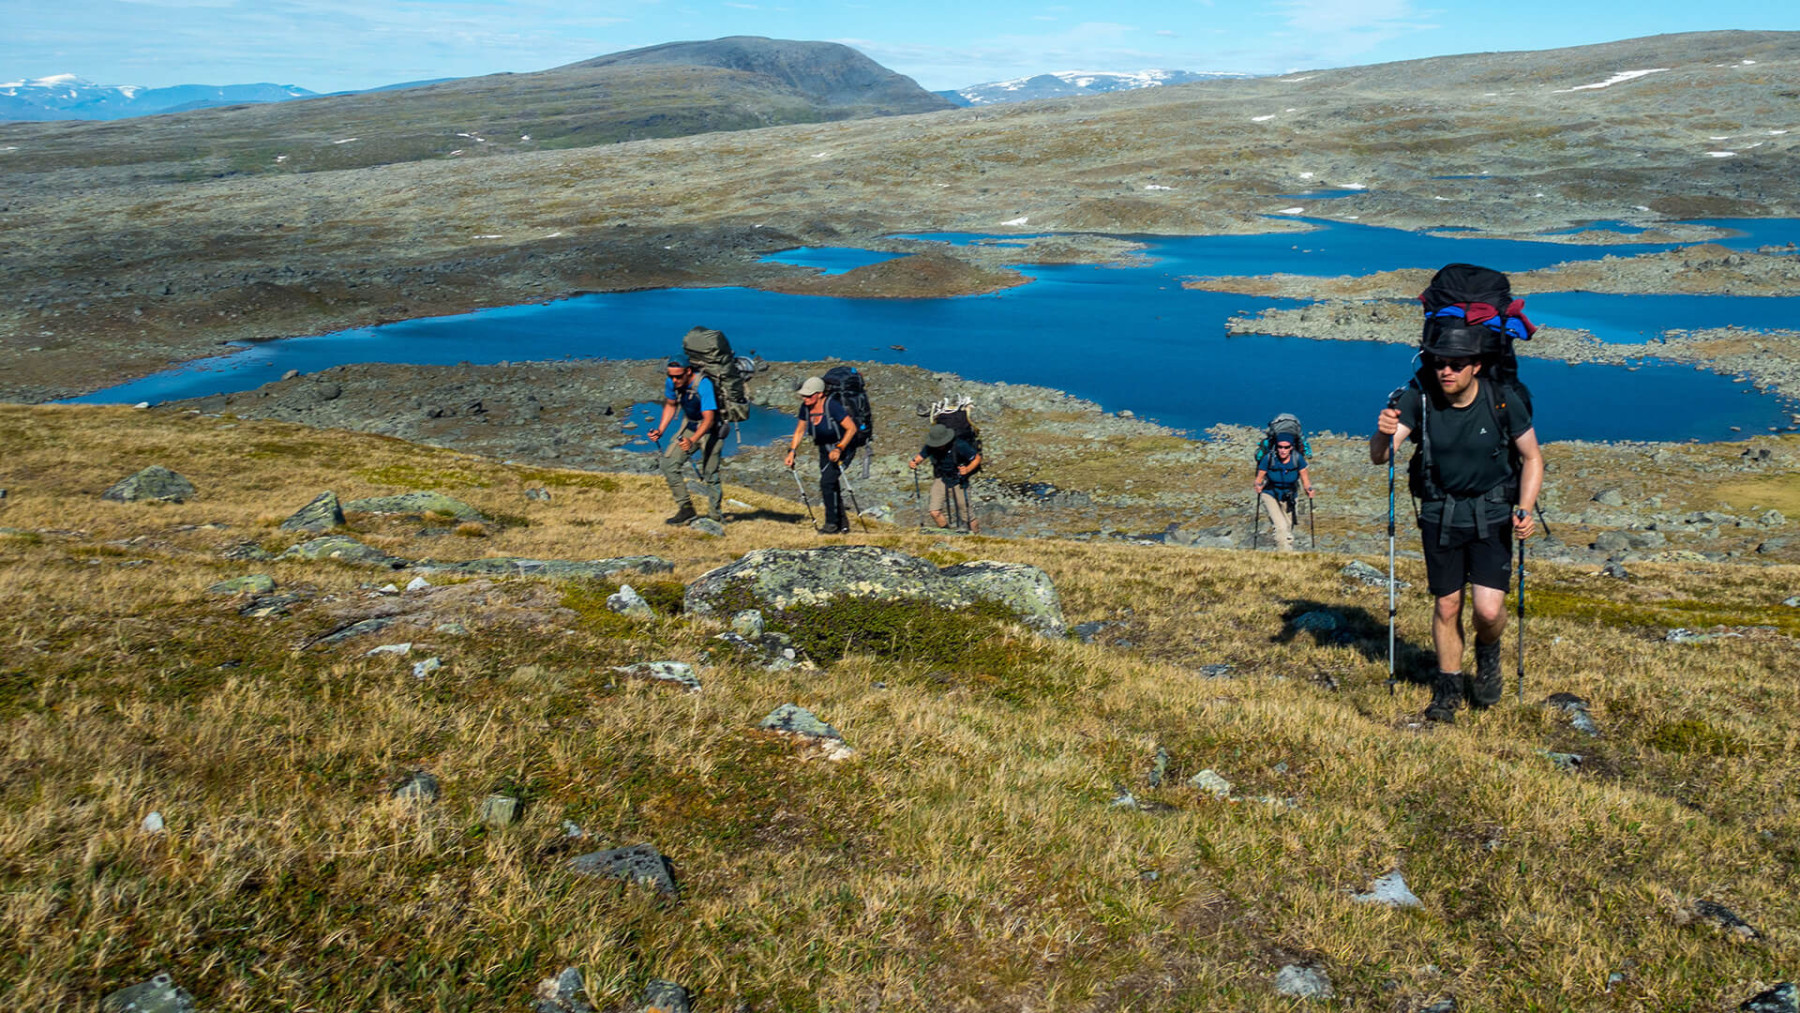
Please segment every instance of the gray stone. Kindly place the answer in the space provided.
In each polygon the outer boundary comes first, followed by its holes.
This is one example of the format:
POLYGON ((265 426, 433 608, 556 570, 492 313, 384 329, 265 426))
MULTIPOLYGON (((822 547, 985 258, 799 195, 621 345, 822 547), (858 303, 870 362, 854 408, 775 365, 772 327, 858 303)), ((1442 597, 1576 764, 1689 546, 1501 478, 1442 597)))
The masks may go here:
POLYGON ((811 712, 792 703, 787 703, 778 707, 759 723, 760 728, 808 738, 842 740, 842 736, 835 728, 821 721, 811 712))
POLYGON ((1583 761, 1582 755, 1544 750, 1537 750, 1540 754, 1545 756, 1560 770, 1571 773, 1578 772, 1583 761))
POLYGON ((254 542, 244 542, 225 550, 221 554, 222 558, 233 561, 264 562, 273 560, 275 556, 254 542))
POLYGON ((374 617, 359 621, 331 633, 312 642, 309 646, 332 646, 359 637, 379 632, 394 622, 394 617, 374 617))
POLYGON ((735 632, 723 632, 714 638, 730 644, 737 653, 753 656, 764 670, 780 671, 798 668, 811 670, 817 666, 799 649, 794 646, 790 637, 781 633, 764 633, 753 641, 735 632))
POLYGON ((1337 615, 1327 610, 1316 610, 1304 613, 1294 618, 1291 623, 1295 630, 1310 632, 1322 633, 1336 631, 1339 627, 1340 621, 1337 615))
POLYGON ((160 465, 151 465, 132 475, 120 480, 102 494, 102 499, 117 502, 184 502, 195 495, 195 487, 187 478, 160 465))
POLYGON ((698 517, 687 523, 688 528, 713 537, 722 537, 726 532, 723 524, 711 517, 698 517))
POLYGON ((405 587, 405 591, 410 593, 420 591, 434 586, 422 576, 418 576, 413 578, 405 587))
POLYGON ((654 611, 645 599, 629 584, 622 584, 617 592, 605 599, 608 609, 616 613, 630 617, 647 619, 655 616, 654 611))
POLYGON ((279 530, 321 533, 344 525, 345 519, 336 492, 326 491, 279 524, 279 530))
POLYGON ((1783 600, 1781 604, 1788 607, 1795 607, 1800 608, 1800 595, 1795 595, 1783 600))
POLYGON ((503 828, 511 825, 516 820, 520 804, 518 799, 509 796, 496 794, 485 797, 478 808, 478 820, 489 827, 503 828))
POLYGON ((951 609, 967 607, 980 600, 997 602, 1017 614, 1031 628, 1047 636, 1062 636, 1065 626, 1059 600, 1048 576, 1033 566, 993 562, 975 562, 940 569, 925 560, 873 546, 836 546, 805 550, 764 549, 751 552, 733 563, 709 572, 688 585, 684 601, 685 611, 697 615, 715 615, 725 599, 744 593, 777 610, 825 604, 839 597, 924 600, 951 609))
POLYGON ((300 372, 296 369, 289 369, 283 373, 280 379, 284 381, 287 380, 294 379, 300 376, 300 372))
POLYGON ((451 636, 464 636, 468 634, 468 629, 462 623, 453 621, 440 624, 434 628, 434 632, 451 636))
POLYGON ((380 566, 395 569, 405 566, 406 561, 389 555, 347 536, 329 535, 293 546, 276 558, 281 560, 334 561, 358 565, 380 566))
POLYGON ((1668 540, 1660 531, 1641 531, 1626 533, 1627 541, 1631 548, 1638 550, 1653 550, 1666 547, 1668 540))
POLYGON ((115 991, 106 996, 101 1005, 103 1013, 193 1013, 197 1008, 193 995, 173 984, 172 976, 164 972, 155 975, 147 981, 115 991))
POLYGON ((1215 771, 1209 768, 1201 771, 1188 780, 1188 784, 1198 790, 1219 799, 1228 799, 1234 785, 1215 771))
POLYGON ((403 800, 436 803, 441 798, 441 785, 437 777, 425 771, 417 771, 408 775, 398 783, 392 792, 392 797, 403 800))
POLYGON ((1228 677, 1235 671, 1235 665, 1227 663, 1211 663, 1199 667, 1197 671, 1201 676, 1211 679, 1228 677))
POLYGON ((543 980, 537 988, 532 1013, 594 1013, 595 1008, 586 1000, 584 979, 578 968, 568 966, 555 978, 543 980))
POLYGON ((679 889, 668 861, 653 845, 647 843, 629 847, 605 850, 578 856, 570 861, 569 866, 572 871, 580 875, 620 879, 651 889, 669 897, 678 896, 679 889))
POLYGON ((164 832, 166 828, 166 822, 159 811, 152 811, 140 822, 140 829, 147 834, 159 834, 164 832))
POLYGON ((1756 522, 1759 526, 1768 527, 1782 526, 1786 521, 1785 516, 1778 509, 1770 509, 1758 517, 1756 522))
POLYGON ((548 502, 553 498, 547 489, 534 487, 526 489, 524 494, 526 499, 534 501, 548 502))
POLYGON ((731 630, 743 638, 754 641, 761 638, 765 631, 765 621, 762 613, 758 610, 748 609, 738 612, 731 618, 731 630))
POLYGON ((424 572, 487 576, 519 576, 555 579, 602 579, 623 571, 632 570, 647 574, 671 572, 674 564, 657 556, 633 556, 582 562, 500 557, 451 562, 439 562, 427 559, 414 562, 413 568, 424 572))
POLYGON ((247 593, 252 595, 269 593, 278 586, 273 578, 264 574, 253 574, 233 578, 210 585, 207 589, 208 595, 223 596, 233 596, 247 593))
POLYGON ((1592 497, 1592 501, 1611 507, 1623 507, 1625 502, 1622 490, 1615 487, 1596 492, 1592 497))
POLYGON ((1154 788, 1160 787, 1167 770, 1170 759, 1170 755, 1165 748, 1159 747, 1154 755, 1152 767, 1148 775, 1147 780, 1149 787, 1154 788))
POLYGON ((629 665, 612 667, 612 671, 628 677, 676 684, 691 692, 699 692, 702 687, 691 665, 682 662, 666 661, 640 662, 629 665))
POLYGON ((427 679, 443 667, 440 658, 433 656, 415 663, 412 667, 412 674, 415 679, 427 679))
POLYGON ((1590 547, 1596 550, 1606 552, 1622 552, 1627 551, 1632 547, 1630 537, 1623 531, 1605 531, 1596 536, 1590 547))
POLYGON ((1279 994, 1306 999, 1329 999, 1335 995, 1328 977, 1321 969, 1300 965, 1289 964, 1280 968, 1275 977, 1274 984, 1279 994))
POLYGON ((678 984, 660 979, 651 982, 647 987, 640 1001, 640 1013, 692 1013, 691 997, 687 989, 678 984))
POLYGON ((1692 913, 1696 919, 1708 922, 1731 934, 1744 939, 1752 939, 1760 937, 1760 933, 1730 909, 1713 901, 1697 900, 1692 907, 1692 913))
POLYGON ((1742 1002, 1739 1009, 1751 1013, 1800 1013, 1800 993, 1793 982, 1783 982, 1742 1002))
POLYGON ((460 521, 485 522, 489 520, 475 508, 461 501, 434 491, 420 492, 416 491, 398 495, 355 500, 343 505, 345 512, 389 514, 421 514, 432 513, 452 516, 460 521))
MULTIPOLYGON (((1340 575, 1363 583, 1370 586, 1386 587, 1388 582, 1387 572, 1360 561, 1353 561, 1340 569, 1340 575)), ((1407 588, 1411 586, 1409 582, 1396 579, 1396 587, 1407 588)))
POLYGON ((1459 1007, 1454 997, 1445 997, 1420 1008, 1419 1013, 1457 1013, 1459 1007))
POLYGON ((1600 734, 1600 730, 1588 712, 1583 708, 1572 712, 1570 716, 1570 724, 1572 728, 1592 737, 1596 737, 1600 734))
POLYGON ((1394 870, 1374 880, 1369 892, 1354 895, 1353 900, 1362 903, 1369 903, 1401 908, 1422 908, 1422 902, 1408 887, 1401 872, 1394 870))
POLYGON ((1630 579, 1630 574, 1623 564, 1616 562, 1608 562, 1601 570, 1602 575, 1613 579, 1626 580, 1630 579))

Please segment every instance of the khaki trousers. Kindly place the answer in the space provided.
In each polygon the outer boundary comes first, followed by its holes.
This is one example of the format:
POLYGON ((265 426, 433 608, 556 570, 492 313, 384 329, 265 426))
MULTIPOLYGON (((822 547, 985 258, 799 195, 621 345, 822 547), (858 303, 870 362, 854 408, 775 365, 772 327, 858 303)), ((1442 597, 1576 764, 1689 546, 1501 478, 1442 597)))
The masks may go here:
POLYGON ((1278 550, 1285 552, 1294 551, 1292 527, 1295 519, 1290 511, 1295 505, 1286 503, 1265 490, 1260 496, 1263 507, 1270 520, 1278 550))

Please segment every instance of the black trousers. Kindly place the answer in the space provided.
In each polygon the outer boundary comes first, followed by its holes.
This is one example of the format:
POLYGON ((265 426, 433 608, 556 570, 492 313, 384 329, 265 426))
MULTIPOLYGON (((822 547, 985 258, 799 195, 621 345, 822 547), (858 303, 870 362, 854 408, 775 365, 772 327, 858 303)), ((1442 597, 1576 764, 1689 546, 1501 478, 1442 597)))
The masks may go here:
POLYGON ((830 458, 829 453, 834 444, 827 443, 818 445, 821 498, 825 515, 825 525, 847 529, 841 485, 842 470, 851 463, 858 448, 854 447, 840 452, 840 460, 834 463, 830 458))

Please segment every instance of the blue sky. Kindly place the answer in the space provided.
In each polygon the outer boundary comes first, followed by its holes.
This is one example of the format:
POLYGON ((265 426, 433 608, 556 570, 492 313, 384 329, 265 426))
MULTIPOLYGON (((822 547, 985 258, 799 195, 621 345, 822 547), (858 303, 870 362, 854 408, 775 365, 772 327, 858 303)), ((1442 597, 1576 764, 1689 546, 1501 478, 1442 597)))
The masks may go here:
POLYGON ((703 0, 0 0, 0 22, 9 43, 0 57, 0 80, 69 73, 104 84, 170 85, 270 82, 329 92, 423 79, 538 70, 639 46, 740 34, 844 42, 929 88, 944 89, 1056 70, 1139 70, 1153 68, 1266 73, 1502 49, 1544 49, 1673 32, 1727 29, 1800 30, 1800 4, 1752 0, 1525 0, 1449 6, 1404 0, 1179 0, 1045 3, 1020 0, 703 0))

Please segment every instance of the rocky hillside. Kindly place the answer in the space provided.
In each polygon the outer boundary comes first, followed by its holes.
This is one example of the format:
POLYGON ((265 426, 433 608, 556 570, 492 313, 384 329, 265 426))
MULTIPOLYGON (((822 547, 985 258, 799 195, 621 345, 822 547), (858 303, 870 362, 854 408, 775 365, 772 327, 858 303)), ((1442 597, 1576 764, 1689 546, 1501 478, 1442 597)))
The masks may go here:
MULTIPOLYGON (((215 415, 16 405, 0 409, 0 862, 0 1005, 8 1009, 629 1011, 1292 1009, 1303 999, 1377 1010, 1528 1009, 1790 1009, 1800 942, 1794 785, 1799 570, 1645 562, 1628 581, 1552 563, 1532 570, 1523 661, 1508 631, 1506 699, 1449 727, 1421 725, 1422 688, 1387 684, 1386 590, 1362 559, 1118 543, 957 538, 887 524, 825 546, 794 502, 732 485, 723 529, 662 525, 668 495, 658 479, 519 465, 398 440, 215 415)), ((1430 613, 1417 565, 1403 560, 1398 669, 1404 677, 1424 665, 1430 613)))

